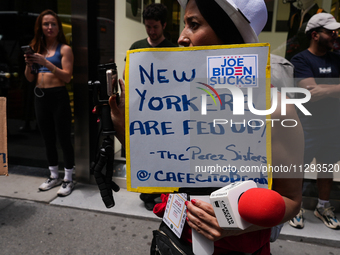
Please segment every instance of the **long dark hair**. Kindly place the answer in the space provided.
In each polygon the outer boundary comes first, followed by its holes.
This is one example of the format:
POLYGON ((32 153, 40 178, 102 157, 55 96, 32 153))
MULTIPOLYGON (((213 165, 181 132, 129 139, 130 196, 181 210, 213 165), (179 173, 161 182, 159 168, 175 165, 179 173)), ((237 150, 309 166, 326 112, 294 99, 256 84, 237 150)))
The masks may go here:
POLYGON ((42 30, 42 20, 45 15, 51 15, 56 18, 59 30, 57 37, 58 42, 63 44, 67 44, 65 36, 63 32, 62 24, 60 19, 56 13, 51 10, 47 9, 42 12, 37 18, 35 23, 34 32, 35 30, 35 35, 30 44, 34 51, 38 53, 43 53, 46 49, 46 40, 42 30))
POLYGON ((220 7, 216 1, 210 0, 195 0, 197 6, 200 12, 204 18, 208 23, 218 37, 218 38, 222 40, 224 44, 240 44, 245 42, 241 35, 238 29, 233 22, 226 12, 220 7))

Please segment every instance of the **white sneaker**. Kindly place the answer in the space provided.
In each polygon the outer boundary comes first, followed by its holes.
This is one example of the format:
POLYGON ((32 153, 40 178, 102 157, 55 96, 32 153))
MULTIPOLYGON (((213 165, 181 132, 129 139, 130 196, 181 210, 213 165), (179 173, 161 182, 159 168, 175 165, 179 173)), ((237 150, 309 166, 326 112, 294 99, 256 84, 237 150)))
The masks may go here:
POLYGON ((304 218, 303 216, 304 210, 301 208, 298 214, 293 218, 289 221, 289 225, 290 225, 295 228, 301 229, 304 228, 304 218))
POLYGON ((62 180, 58 178, 53 178, 49 177, 44 183, 39 186, 39 190, 44 191, 50 190, 52 188, 56 186, 59 186, 62 182, 62 180))
POLYGON ((73 181, 67 181, 63 180, 62 183, 61 187, 60 188, 57 193, 58 196, 63 196, 61 197, 68 196, 70 193, 71 195, 72 190, 74 189, 74 185, 73 181))
POLYGON ((334 207, 330 206, 329 202, 327 205, 327 208, 325 204, 325 208, 316 208, 314 212, 314 215, 320 219, 326 226, 332 229, 340 229, 340 223, 333 212, 334 211, 334 207))

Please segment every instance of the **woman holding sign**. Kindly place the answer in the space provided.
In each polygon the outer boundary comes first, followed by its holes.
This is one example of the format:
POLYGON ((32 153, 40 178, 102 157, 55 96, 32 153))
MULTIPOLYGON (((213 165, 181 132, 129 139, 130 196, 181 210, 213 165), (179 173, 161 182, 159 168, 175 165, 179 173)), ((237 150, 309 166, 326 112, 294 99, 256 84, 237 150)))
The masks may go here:
MULTIPOLYGON (((185 26, 178 40, 179 44, 186 47, 212 45, 252 43, 258 42, 258 35, 262 30, 267 20, 267 11, 263 0, 188 0, 178 0, 185 10, 184 20, 185 26)), ((270 254, 270 242, 271 228, 254 225, 244 230, 225 230, 220 227, 216 218, 212 204, 198 200, 186 201, 187 211, 187 224, 184 228, 181 238, 186 243, 191 243, 191 229, 195 230, 214 243, 214 254, 229 254, 229 252, 241 252, 257 254, 270 254)), ((286 119, 294 119, 299 124, 295 127, 287 128, 276 124, 272 129, 272 162, 273 166, 301 165, 303 161, 303 136, 302 129, 293 105, 287 105, 287 115, 281 116, 281 108, 279 106, 270 118, 279 120, 286 119)), ((297 173, 297 175, 286 178, 278 178, 274 176, 272 188, 281 195, 285 208, 281 224, 291 219, 299 212, 302 196, 302 173, 297 173)), ((123 144, 124 142, 124 100, 118 106, 114 97, 110 97, 112 119, 118 132, 118 137, 123 144)), ((158 216, 163 217, 167 196, 163 195, 163 203, 156 205, 154 211, 158 216)), ((120 84, 122 88, 122 100, 124 97, 124 84, 120 79, 120 84)))

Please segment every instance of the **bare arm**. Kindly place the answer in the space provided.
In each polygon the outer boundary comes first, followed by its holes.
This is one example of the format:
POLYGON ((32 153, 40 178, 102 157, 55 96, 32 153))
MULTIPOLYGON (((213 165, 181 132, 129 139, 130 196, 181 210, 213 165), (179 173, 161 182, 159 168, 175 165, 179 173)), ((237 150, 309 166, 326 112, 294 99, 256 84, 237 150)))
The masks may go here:
POLYGON ((67 83, 70 82, 72 75, 74 58, 72 50, 68 45, 62 45, 61 50, 62 59, 61 60, 62 69, 61 69, 57 67, 49 61, 42 55, 38 53, 36 53, 30 57, 31 61, 40 65, 47 67, 56 77, 62 81, 67 83))
POLYGON ((67 83, 69 83, 71 81, 73 70, 74 57, 73 54, 71 47, 67 45, 63 45, 61 49, 61 53, 62 57, 61 61, 62 65, 62 69, 60 69, 56 67, 51 63, 47 61, 48 62, 46 66, 48 69, 53 71, 54 68, 56 68, 54 73, 58 78, 67 83))
MULTIPOLYGON (((295 127, 284 127, 280 125, 275 125, 272 129, 272 151, 273 157, 272 166, 279 166, 281 165, 286 166, 294 165, 298 166, 303 164, 303 156, 304 144, 302 128, 294 107, 292 104, 287 107, 287 116, 281 116, 280 107, 273 113, 272 119, 293 119, 297 121, 298 125, 295 127)), ((219 227, 212 205, 199 200, 198 200, 193 203, 189 201, 187 204, 188 214, 187 214, 189 226, 205 236, 208 240, 216 241, 224 237, 243 234, 249 232, 265 229, 264 227, 253 225, 245 230, 225 230, 219 227)), ((281 223, 288 221, 296 215, 300 209, 302 196, 302 184, 303 174, 298 171, 292 175, 281 174, 274 176, 273 185, 273 190, 277 191, 283 198, 285 203, 286 209, 284 217, 281 223)), ((280 106, 280 98, 277 103, 280 106)))
POLYGON ((320 100, 329 97, 336 98, 340 98, 340 84, 316 84, 315 79, 313 78, 308 78, 301 80, 298 84, 298 86, 304 88, 308 89, 311 93, 311 102, 319 101, 320 100))
MULTIPOLYGON (((299 166, 303 165, 304 145, 304 136, 301 124, 295 110, 294 105, 287 105, 287 116, 281 116, 279 106, 272 116, 273 119, 294 119, 298 125, 294 127, 285 127, 281 125, 276 125, 272 130, 272 143, 273 165, 278 166, 282 165, 292 169, 296 166, 296 172, 291 171, 291 173, 274 173, 273 178, 273 189, 282 195, 286 205, 286 209, 284 217, 281 223, 288 221, 298 213, 301 206, 302 194, 303 170, 301 173, 299 166)), ((280 101, 279 99, 278 105, 280 105, 280 101)))
POLYGON ((31 60, 30 55, 26 55, 26 53, 24 56, 26 64, 25 71, 24 73, 26 78, 29 82, 33 82, 36 77, 36 74, 32 74, 31 71, 31 67, 33 63, 32 58, 31 60))

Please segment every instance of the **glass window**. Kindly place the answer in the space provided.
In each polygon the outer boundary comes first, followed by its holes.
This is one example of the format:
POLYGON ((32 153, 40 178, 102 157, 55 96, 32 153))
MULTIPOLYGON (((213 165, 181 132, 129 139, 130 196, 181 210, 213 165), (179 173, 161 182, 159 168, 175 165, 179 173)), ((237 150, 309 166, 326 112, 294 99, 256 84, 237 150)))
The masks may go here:
MULTIPOLYGON (((46 158, 45 147, 35 120, 34 97, 33 90, 35 86, 35 82, 29 83, 24 75, 25 65, 23 54, 20 47, 24 45, 28 45, 34 37, 34 27, 36 19, 41 12, 46 9, 51 9, 57 13, 62 19, 63 27, 66 37, 70 43, 72 42, 70 17, 71 13, 71 1, 65 0, 27 1, 7 0, 2 0, 0 7, 0 48, 0 72, 10 73, 10 78, 0 78, 0 96, 7 97, 7 115, 8 137, 8 159, 10 164, 21 165, 35 167, 42 167, 46 168, 48 166, 46 158)), ((73 108, 73 101, 72 82, 66 85, 70 95, 72 110, 73 108)), ((61 159, 63 155, 59 152, 61 159)))

